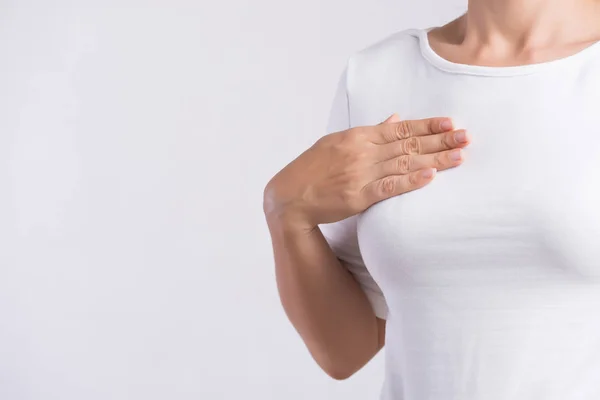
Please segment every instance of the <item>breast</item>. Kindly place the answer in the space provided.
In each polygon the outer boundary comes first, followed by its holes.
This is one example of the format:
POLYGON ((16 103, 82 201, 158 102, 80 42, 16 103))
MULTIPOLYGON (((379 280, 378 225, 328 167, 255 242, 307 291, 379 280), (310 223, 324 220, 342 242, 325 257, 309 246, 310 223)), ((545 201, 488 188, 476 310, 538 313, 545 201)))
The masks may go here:
POLYGON ((473 136, 472 143, 466 150, 466 160, 460 167, 439 172, 433 182, 425 187, 376 204, 360 215, 358 223, 359 246, 367 267, 384 292, 393 292, 398 286, 439 287, 473 287, 511 285, 529 282, 538 284, 600 280, 600 133, 600 121, 594 121, 588 116, 577 119, 555 116, 548 117, 541 103, 536 108, 525 112, 518 108, 503 110, 504 121, 521 121, 515 126, 496 118, 474 118, 454 112, 473 136))

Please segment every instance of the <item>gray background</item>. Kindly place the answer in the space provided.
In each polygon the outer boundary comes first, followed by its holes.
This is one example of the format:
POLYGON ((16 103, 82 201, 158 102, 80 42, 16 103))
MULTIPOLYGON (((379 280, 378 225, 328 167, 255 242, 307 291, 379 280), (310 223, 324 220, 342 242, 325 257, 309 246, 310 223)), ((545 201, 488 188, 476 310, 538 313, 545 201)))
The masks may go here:
POLYGON ((262 213, 262 189, 271 176, 323 134, 336 82, 350 54, 400 29, 437 25, 458 15, 466 8, 466 1, 396 0, 212 1, 0 1, 0 400, 190 399, 377 399, 384 365, 381 356, 348 381, 334 382, 318 369, 283 312, 276 292, 270 241, 262 213))

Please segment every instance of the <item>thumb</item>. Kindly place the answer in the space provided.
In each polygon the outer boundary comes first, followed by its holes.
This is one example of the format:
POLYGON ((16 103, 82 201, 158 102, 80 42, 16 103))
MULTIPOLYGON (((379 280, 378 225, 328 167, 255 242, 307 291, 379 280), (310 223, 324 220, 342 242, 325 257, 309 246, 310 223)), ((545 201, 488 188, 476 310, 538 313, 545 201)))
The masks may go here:
POLYGON ((396 123, 401 121, 400 117, 395 113, 394 113, 384 121, 381 123, 379 125, 391 123, 396 123))

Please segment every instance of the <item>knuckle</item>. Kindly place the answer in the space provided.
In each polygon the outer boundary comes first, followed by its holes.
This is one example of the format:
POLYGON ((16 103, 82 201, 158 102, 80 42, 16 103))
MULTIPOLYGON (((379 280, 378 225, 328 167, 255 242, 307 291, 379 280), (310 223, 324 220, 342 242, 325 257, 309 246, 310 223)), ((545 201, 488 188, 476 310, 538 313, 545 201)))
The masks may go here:
POLYGON ((354 127, 352 128, 351 128, 347 131, 350 136, 355 138, 359 138, 365 135, 365 131, 364 127, 354 127))
POLYGON ((407 139, 407 138, 411 137, 412 131, 412 125, 410 121, 404 120, 395 125, 395 134, 398 139, 407 139))
POLYGON ((397 171, 401 174, 406 174, 410 171, 412 164, 412 159, 413 158, 408 155, 403 155, 399 157, 398 157, 396 163, 397 161, 397 168, 396 166, 397 171))
POLYGON ((329 144, 328 149, 329 151, 329 155, 336 158, 345 155, 347 152, 347 147, 344 142, 343 140, 337 140, 329 144))
POLYGON ((351 193, 355 194, 357 190, 356 191, 356 186, 363 182, 365 178, 364 172, 362 172, 363 168, 360 166, 355 166, 351 169, 349 168, 345 173, 345 183, 351 193))
POLYGON ((433 163, 435 168, 440 169, 444 167, 444 161, 441 156, 443 154, 438 152, 439 153, 435 153, 433 159, 433 163))
POLYGON ((351 210, 360 211, 364 210, 366 200, 363 192, 360 192, 360 197, 358 193, 349 200, 347 204, 348 206, 351 210))
POLYGON ((356 185, 349 186, 340 192, 340 199, 349 209, 357 211, 364 209, 365 195, 365 190, 361 189, 356 185))
POLYGON ((407 139, 403 142, 404 152, 406 154, 420 154, 421 152, 421 143, 419 139, 415 137, 412 137, 407 139))
POLYGON ((350 155, 359 154, 361 151, 356 149, 360 147, 361 139, 361 135, 360 131, 348 131, 341 134, 337 135, 331 138, 328 143, 332 150, 334 150, 335 154, 339 154, 350 155))
POLYGON ((348 189, 344 189, 339 192, 339 196, 341 200, 344 204, 348 204, 352 203, 354 198, 354 194, 352 190, 348 189))
POLYGON ((433 118, 431 118, 426 121, 426 128, 429 133, 434 133, 436 129, 437 121, 437 119, 433 118))
POLYGON ((349 171, 346 172, 350 175, 356 178, 360 175, 360 166, 365 164, 368 159, 368 153, 359 148, 353 147, 347 150, 345 156, 345 162, 348 167, 349 171))
POLYGON ((393 194, 395 192, 397 185, 396 180, 392 177, 385 177, 380 181, 379 188, 380 193, 384 196, 388 196, 393 194))
POLYGON ((329 148, 337 149, 344 141, 347 134, 346 132, 335 132, 337 133, 332 133, 324 136, 318 139, 315 145, 324 147, 329 148))
POLYGON ((408 177, 409 185, 412 187, 416 186, 418 183, 418 177, 417 173, 411 173, 413 174, 409 174, 408 177))
POLYGON ((453 133, 448 133, 450 134, 440 135, 441 137, 441 148, 444 149, 449 149, 453 147, 452 144, 454 140, 453 137, 453 133))
POLYGON ((359 199, 358 198, 358 194, 354 187, 353 186, 349 186, 339 191, 339 197, 342 203, 352 208, 354 208, 359 199))
POLYGON ((352 128, 345 133, 342 138, 343 142, 344 142, 350 145, 358 143, 364 137, 364 133, 362 129, 358 128, 352 128))

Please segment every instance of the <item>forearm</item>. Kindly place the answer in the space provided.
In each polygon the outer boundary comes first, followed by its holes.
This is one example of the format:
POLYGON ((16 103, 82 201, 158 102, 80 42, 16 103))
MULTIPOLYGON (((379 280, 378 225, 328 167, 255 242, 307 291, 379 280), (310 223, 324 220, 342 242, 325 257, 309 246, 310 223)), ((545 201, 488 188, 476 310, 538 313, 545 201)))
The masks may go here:
POLYGON ((313 357, 328 374, 339 379, 345 378, 359 369, 375 355, 382 345, 381 328, 366 296, 356 281, 336 257, 318 227, 311 231, 295 229, 280 218, 266 216, 272 240, 275 261, 277 285, 283 306, 288 317, 304 341, 313 357))

